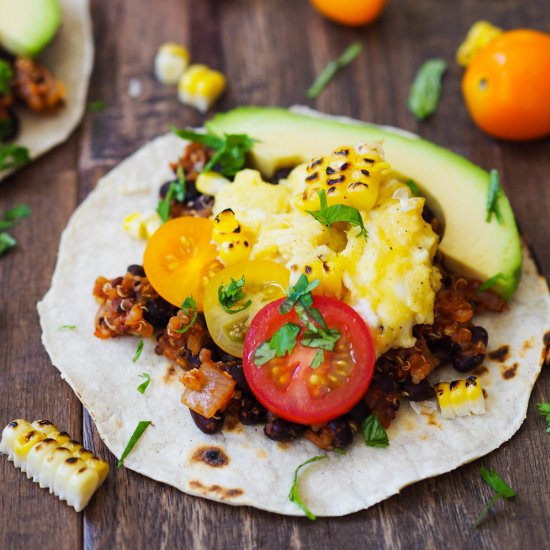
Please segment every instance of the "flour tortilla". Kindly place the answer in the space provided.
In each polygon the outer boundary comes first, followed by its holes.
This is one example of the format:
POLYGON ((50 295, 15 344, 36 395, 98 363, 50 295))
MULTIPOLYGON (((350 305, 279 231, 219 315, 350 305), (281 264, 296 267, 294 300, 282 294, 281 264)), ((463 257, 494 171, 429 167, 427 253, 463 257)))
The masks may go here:
MULTIPOLYGON (((104 177, 71 219, 63 235, 51 289, 38 307, 43 331, 43 342, 54 364, 90 412, 106 445, 119 458, 139 420, 153 421, 125 461, 126 467, 191 494, 236 505, 248 505, 282 514, 301 515, 301 510, 287 498, 295 468, 306 460, 323 452, 305 440, 282 445, 265 438, 261 427, 237 426, 214 436, 206 436, 196 428, 186 408, 180 402, 182 387, 167 360, 154 354, 155 341, 147 340, 137 364, 133 362, 137 338, 98 339, 93 336, 93 323, 97 307, 91 292, 96 276, 114 277, 124 273, 127 265, 140 262, 145 244, 122 232, 122 219, 131 212, 149 210, 158 200, 158 187, 173 176, 167 164, 181 154, 183 142, 173 135, 165 135, 152 141, 104 177), (144 371, 151 373, 151 383, 144 395, 135 390, 144 371), (58 330, 64 324, 78 325, 75 330, 58 330), (213 455, 218 466, 209 465, 213 455), (207 453, 212 448, 222 453, 207 453)), ((488 371, 479 377, 487 393, 487 415, 447 420, 437 413, 418 415, 404 398, 397 417, 388 431, 390 446, 384 449, 366 447, 359 435, 345 455, 330 453, 328 459, 311 464, 300 477, 300 494, 317 516, 338 516, 364 509, 396 493, 415 481, 444 473, 495 450, 518 430, 526 415, 529 395, 543 363, 543 334, 550 326, 550 302, 546 283, 525 248, 522 282, 510 305, 510 311, 500 315, 486 314, 475 321, 489 330, 491 350, 507 344, 511 350, 505 362, 485 360, 488 371)), ((461 378, 452 367, 435 371, 432 382, 461 378)))
MULTIPOLYGON (((35 159, 55 146, 65 141, 82 118, 86 103, 87 90, 93 64, 94 50, 91 19, 89 12, 89 0, 60 0, 62 12, 62 24, 55 38, 39 56, 37 60, 48 69, 66 86, 67 98, 65 104, 53 113, 36 113, 18 105, 17 111, 20 127, 15 143, 28 148, 31 159, 35 159)), ((8 176, 13 170, 0 172, 0 181, 8 176)))

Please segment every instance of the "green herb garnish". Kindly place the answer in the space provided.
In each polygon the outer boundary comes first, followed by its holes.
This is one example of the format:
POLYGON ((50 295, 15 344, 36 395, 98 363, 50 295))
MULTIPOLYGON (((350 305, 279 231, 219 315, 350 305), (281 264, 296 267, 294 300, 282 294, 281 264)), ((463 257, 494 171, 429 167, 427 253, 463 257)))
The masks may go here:
POLYGON ((423 120, 434 113, 436 111, 441 91, 441 81, 447 66, 446 62, 441 59, 432 59, 423 63, 417 73, 410 90, 408 101, 408 107, 417 120, 423 120))
POLYGON ((0 256, 6 252, 16 246, 16 241, 9 233, 5 232, 0 232, 0 256))
POLYGON ((87 111, 91 113, 95 112, 99 112, 104 110, 108 107, 106 102, 101 100, 96 100, 98 101, 92 101, 88 103, 87 107, 87 111))
POLYGON ((117 468, 122 467, 125 459, 131 451, 148 426, 153 423, 150 421, 139 421, 137 426, 123 452, 121 457, 117 463, 117 468))
POLYGON ((176 333, 181 334, 186 333, 195 323, 197 319, 198 311, 197 305, 194 299, 190 296, 183 301, 181 308, 188 317, 190 317, 190 322, 186 325, 180 329, 175 330, 176 333))
POLYGON ((362 51, 362 45, 358 42, 354 42, 348 46, 338 59, 331 61, 318 76, 307 92, 307 96, 310 100, 316 98, 329 83, 338 71, 352 62, 362 51))
POLYGON ((481 285, 479 287, 476 292, 482 292, 489 289, 499 282, 499 280, 508 281, 509 277, 505 275, 501 272, 498 273, 490 278, 481 285))
POLYGON ((495 470, 488 470, 482 466, 480 469, 480 475, 487 485, 493 489, 496 493, 484 508, 475 521, 475 525, 477 528, 487 515, 488 511, 500 497, 508 499, 515 497, 517 493, 497 474, 495 470))
POLYGON ((20 146, 13 144, 2 146, 0 146, 0 171, 12 169, 25 164, 30 161, 29 150, 25 147, 20 146))
POLYGON ((486 222, 489 223, 494 212, 495 215, 499 224, 503 224, 503 217, 499 207, 498 200, 501 194, 500 179, 498 171, 495 169, 490 170, 490 182, 487 197, 486 210, 487 214, 486 218, 486 222))
POLYGON ((415 182, 411 179, 409 179, 406 183, 410 190, 412 195, 415 197, 420 197, 422 196, 419 188, 415 182))
POLYGON ((311 299, 311 291, 315 289, 320 284, 320 280, 315 279, 309 282, 306 275, 302 274, 296 283, 294 287, 289 287, 287 293, 287 297, 279 307, 279 310, 282 315, 289 313, 296 303, 303 298, 307 297, 308 294, 311 299))
POLYGON ((235 314, 243 311, 252 305, 252 300, 249 299, 246 303, 237 309, 233 309, 238 302, 243 300, 247 297, 243 290, 245 283, 245 278, 244 275, 238 280, 231 278, 231 282, 225 285, 221 285, 218 289, 218 297, 220 305, 224 311, 230 314, 235 314))
POLYGON ((58 327, 57 326, 57 330, 73 330, 77 328, 76 325, 64 324, 66 325, 62 325, 58 327))
POLYGON ((537 403, 536 406, 538 411, 545 419, 547 423, 547 427, 546 430, 549 434, 550 432, 550 403, 548 402, 543 402, 541 403, 537 403))
POLYGON ((179 137, 193 142, 202 144, 211 149, 215 150, 214 155, 204 167, 202 171, 207 171, 215 169, 219 173, 230 178, 234 177, 236 173, 244 167, 246 160, 246 153, 251 150, 256 140, 245 134, 226 134, 223 138, 209 133, 198 133, 191 130, 182 130, 172 127, 172 131, 179 137))
POLYGON ((156 210, 163 223, 167 222, 170 218, 170 212, 172 200, 174 199, 179 202, 183 202, 185 200, 186 190, 186 181, 185 172, 181 164, 179 164, 176 173, 177 177, 177 181, 171 182, 168 190, 164 198, 159 201, 156 210))
POLYGON ((14 227, 20 219, 24 218, 29 217, 31 213, 31 209, 26 205, 24 204, 20 204, 4 213, 3 217, 0 220, 0 231, 14 227))
POLYGON ((137 346, 135 354, 132 360, 135 364, 139 358, 140 357, 143 350, 144 344, 144 340, 145 339, 141 338, 140 339, 137 346))
POLYGON ((310 366, 313 370, 317 368, 324 362, 325 358, 323 349, 318 349, 315 354, 312 361, 311 362, 310 366))
POLYGON ((13 70, 11 66, 7 61, 0 59, 0 95, 11 95, 11 81, 13 77, 13 70))
POLYGON ((321 456, 316 456, 308 460, 303 463, 295 470, 294 474, 293 481, 289 495, 289 500, 297 504, 304 512, 307 517, 311 520, 315 520, 316 516, 311 512, 302 499, 299 494, 298 487, 298 476, 301 469, 307 465, 320 460, 328 458, 328 455, 319 455, 321 456))
POLYGON ((145 379, 137 388, 137 391, 143 394, 149 385, 151 380, 150 374, 146 373, 141 373, 143 374, 139 375, 145 379))
POLYGON ((361 422, 361 427, 366 445, 371 447, 384 448, 389 446, 389 439, 387 434, 380 422, 377 416, 371 414, 361 422))
POLYGON ((341 455, 346 455, 347 453, 344 449, 337 447, 335 447, 334 450, 335 453, 341 455))
POLYGON ((368 237, 368 233, 364 225, 360 212, 356 208, 341 204, 335 204, 328 207, 326 191, 322 189, 318 191, 320 201, 320 210, 314 211, 306 211, 323 225, 330 229, 332 224, 338 222, 347 222, 354 226, 358 226, 361 230, 358 236, 363 236, 366 240, 368 237))
POLYGON ((275 332, 271 338, 258 346, 254 354, 254 362, 257 366, 261 366, 275 357, 281 357, 292 352, 296 344, 296 339, 302 327, 293 323, 286 323, 275 332))

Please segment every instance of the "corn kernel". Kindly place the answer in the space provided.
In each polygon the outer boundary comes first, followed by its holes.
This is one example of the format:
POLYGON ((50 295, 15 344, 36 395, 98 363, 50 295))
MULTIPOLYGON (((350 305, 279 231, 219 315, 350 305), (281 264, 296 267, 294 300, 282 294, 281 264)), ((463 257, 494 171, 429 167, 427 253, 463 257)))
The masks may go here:
POLYGON ((165 84, 173 84, 177 83, 179 79, 184 72, 188 65, 190 60, 190 55, 187 49, 180 45, 173 43, 166 43, 161 45, 156 55, 154 63, 156 79, 165 84))
POLYGON ((216 172, 210 171, 200 173, 197 178, 195 184, 197 190, 203 194, 208 195, 215 196, 220 189, 231 182, 216 172))
POLYGON ((477 53, 484 48, 497 36, 502 33, 502 29, 499 28, 486 21, 477 21, 470 29, 465 39, 458 49, 456 55, 456 60, 458 64, 464 67, 468 66, 477 53))
POLYGON ((162 221, 159 215, 156 211, 149 211, 144 213, 138 212, 133 213, 125 217, 123 221, 123 230, 130 234, 133 237, 141 240, 150 238, 155 231, 161 226, 162 221))
POLYGON ((224 91, 226 86, 226 80, 223 74, 217 71, 211 69, 204 65, 195 64, 189 67, 181 76, 178 83, 178 96, 180 101, 195 108, 201 112, 205 113, 224 91))

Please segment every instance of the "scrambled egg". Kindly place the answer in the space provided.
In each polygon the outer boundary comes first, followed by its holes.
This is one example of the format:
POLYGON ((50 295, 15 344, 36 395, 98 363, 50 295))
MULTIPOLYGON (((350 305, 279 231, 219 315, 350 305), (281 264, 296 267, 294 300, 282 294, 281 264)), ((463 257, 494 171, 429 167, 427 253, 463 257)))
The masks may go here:
POLYGON ((291 283, 295 282, 303 272, 311 279, 319 278, 321 282, 316 292, 340 298, 356 309, 372 329, 378 355, 393 347, 410 347, 414 345, 413 326, 419 323, 432 323, 435 294, 440 286, 440 273, 432 263, 439 239, 422 217, 424 198, 411 196, 410 188, 393 177, 379 144, 354 148, 341 148, 328 157, 313 160, 310 164, 297 166, 286 179, 275 185, 263 181, 259 172, 246 169, 238 173, 233 183, 220 189, 215 198, 214 215, 230 207, 251 243, 250 259, 268 259, 285 265, 291 272, 291 283), (345 222, 337 222, 328 229, 306 211, 320 209, 319 190, 325 190, 328 204, 363 205, 359 210, 369 237, 363 239, 360 228, 345 222))

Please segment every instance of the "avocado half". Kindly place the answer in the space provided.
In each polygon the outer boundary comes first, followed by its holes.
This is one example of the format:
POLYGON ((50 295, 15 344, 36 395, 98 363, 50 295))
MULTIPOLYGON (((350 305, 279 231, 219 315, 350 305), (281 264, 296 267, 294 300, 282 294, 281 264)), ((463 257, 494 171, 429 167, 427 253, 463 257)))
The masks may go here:
POLYGON ((328 153, 338 146, 350 145, 377 140, 382 141, 386 158, 396 172, 415 181, 430 205, 442 219, 445 229, 440 248, 450 269, 454 272, 485 281, 501 272, 503 276, 493 288, 507 300, 511 297, 518 285, 521 274, 522 256, 521 241, 509 200, 502 192, 498 201, 503 220, 499 223, 494 215, 490 222, 486 222, 486 204, 489 185, 489 173, 462 157, 408 132, 342 118, 332 117, 302 108, 293 110, 265 107, 241 107, 223 114, 218 114, 206 124, 209 131, 218 135, 245 133, 258 140, 251 152, 252 163, 269 179, 279 168, 290 167, 328 153))
POLYGON ((42 50, 52 39, 56 33, 61 23, 61 9, 59 0, 0 0, 0 45, 6 50, 15 55, 34 57, 39 54, 42 50))

